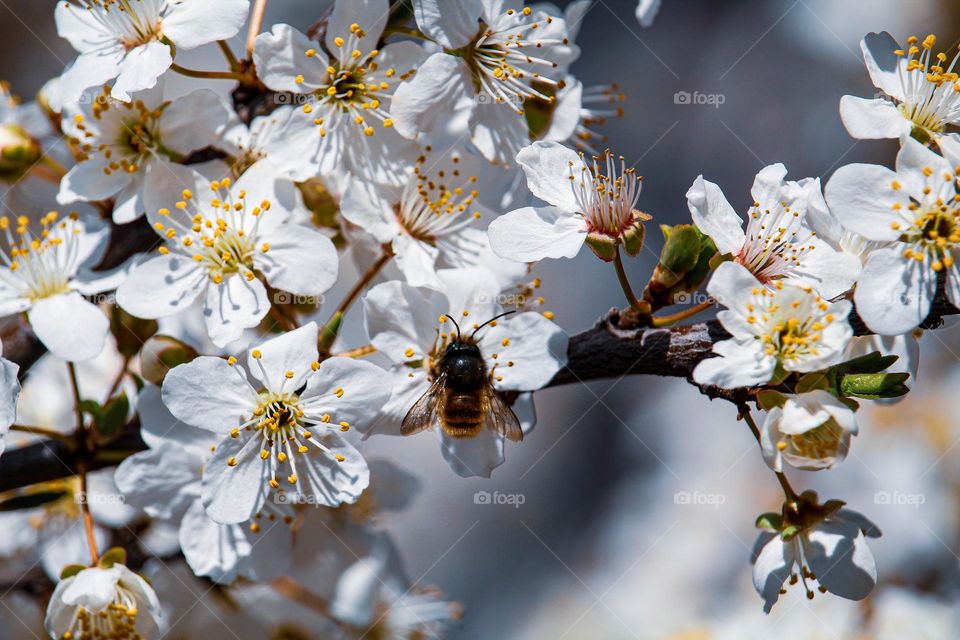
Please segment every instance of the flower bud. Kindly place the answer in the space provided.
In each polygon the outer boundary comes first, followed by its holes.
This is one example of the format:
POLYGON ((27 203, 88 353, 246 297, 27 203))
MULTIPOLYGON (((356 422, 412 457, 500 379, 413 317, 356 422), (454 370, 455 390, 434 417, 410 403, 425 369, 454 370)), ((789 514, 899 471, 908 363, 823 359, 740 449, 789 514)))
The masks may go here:
POLYGON ((18 179, 25 173, 40 159, 42 152, 40 144, 22 127, 15 123, 0 124, 0 180, 11 181, 18 179))
POLYGON ((902 396, 910 390, 904 384, 909 377, 908 373, 903 372, 895 373, 881 373, 868 373, 850 374, 843 376, 840 382, 840 391, 842 395, 869 398, 890 398, 902 396))
POLYGON ((193 348, 177 339, 167 335, 155 335, 145 342, 140 352, 140 367, 142 377, 157 386, 161 385, 167 372, 175 366, 189 362, 196 358, 199 354, 193 348))
POLYGON ((650 216, 636 210, 633 225, 626 230, 622 232, 621 236, 624 248, 627 254, 631 256, 637 256, 643 247, 645 236, 645 227, 643 222, 650 219, 650 216))
POLYGON ((616 257, 617 251, 617 238, 601 233, 592 232, 587 235, 586 244, 594 253, 598 257, 602 260, 609 262, 613 261, 616 257))

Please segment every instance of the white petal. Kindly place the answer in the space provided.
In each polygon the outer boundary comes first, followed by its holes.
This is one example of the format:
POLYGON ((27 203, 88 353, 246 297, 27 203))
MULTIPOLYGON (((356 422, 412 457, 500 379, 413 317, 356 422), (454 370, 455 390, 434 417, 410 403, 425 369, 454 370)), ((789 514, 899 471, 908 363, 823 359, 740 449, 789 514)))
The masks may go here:
POLYGON ((401 363, 414 359, 405 355, 407 349, 412 349, 415 357, 421 357, 434 341, 439 314, 450 312, 447 297, 438 292, 414 287, 398 281, 391 281, 376 286, 369 290, 363 300, 366 331, 375 347, 393 362, 401 363))
POLYGON ((318 329, 316 323, 311 321, 292 331, 286 332, 259 345, 249 351, 246 362, 248 371, 268 389, 278 391, 281 385, 291 391, 298 389, 304 384, 306 377, 312 373, 311 364, 318 360, 318 329), (259 352, 260 358, 253 357, 254 351, 259 352), (287 372, 294 372, 291 378, 286 377, 287 372))
POLYGON ((77 574, 72 582, 64 591, 62 595, 62 601, 67 604, 83 606, 94 611, 99 611, 105 608, 116 597, 116 587, 120 577, 119 571, 111 569, 89 568, 83 570, 77 574))
POLYGON ((447 49, 456 49, 467 45, 477 33, 479 29, 478 21, 481 11, 481 4, 472 0, 414 0, 414 10, 417 24, 424 33, 447 49))
POLYGON ((894 38, 887 32, 875 33, 871 32, 866 35, 861 42, 861 48, 868 71, 875 86, 891 96, 901 101, 905 98, 898 71, 902 59, 893 52, 901 47, 894 38))
POLYGON ((226 40, 237 34, 246 20, 249 9, 249 0, 192 0, 188 2, 170 3, 171 9, 163 19, 162 25, 163 33, 180 49, 186 50, 219 40, 226 40))
POLYGON ((911 201, 903 188, 898 191, 892 187, 895 182, 903 182, 902 177, 885 167, 865 164, 852 164, 838 168, 825 187, 825 198, 830 208, 844 227, 870 240, 889 241, 898 239, 902 231, 893 228, 891 223, 903 221, 893 209, 893 205, 898 203, 905 211, 911 201))
POLYGON ((249 416, 258 401, 255 391, 245 379, 242 370, 237 370, 220 357, 200 356, 192 361, 173 368, 164 379, 162 390, 163 402, 175 417, 191 425, 224 435, 249 416))
POLYGON ((568 337, 562 329, 539 313, 525 312, 500 319, 495 327, 488 326, 481 330, 480 341, 481 351, 487 359, 488 369, 496 365, 495 376, 495 387, 500 390, 532 391, 544 387, 567 362, 568 337), (497 360, 492 360, 491 353, 497 353, 497 360), (509 367, 508 362, 514 363, 509 367))
POLYGON ((405 137, 412 139, 422 132, 429 132, 435 127, 440 119, 449 116, 453 106, 457 104, 461 98, 467 95, 470 88, 469 70, 460 58, 443 53, 436 53, 428 58, 417 70, 413 77, 401 83, 397 88, 391 100, 390 111, 396 131, 405 137))
POLYGON ((94 17, 94 13, 80 6, 69 3, 57 3, 54 12, 54 17, 58 35, 67 40, 79 53, 101 48, 112 42, 115 38, 111 32, 99 21, 94 17))
POLYGON ((331 507, 354 503, 368 486, 370 479, 369 469, 363 456, 339 434, 339 427, 336 433, 322 424, 310 428, 314 435, 313 440, 327 448, 329 452, 322 452, 311 446, 309 465, 301 457, 298 464, 298 483, 294 486, 286 485, 286 493, 289 499, 316 505, 331 507), (337 456, 341 456, 343 461, 338 461, 337 456))
POLYGON ((313 229, 295 224, 283 224, 262 234, 259 239, 270 246, 268 252, 258 251, 253 258, 257 269, 262 272, 271 286, 284 291, 305 296, 318 296, 331 288, 337 279, 339 264, 337 251, 333 243, 328 237, 313 229))
MULTIPOLYGON (((752 291, 762 285, 746 267, 734 262, 728 261, 722 263, 715 271, 707 286, 707 291, 712 298, 738 315, 746 314, 747 305, 751 304, 753 300, 752 291)), ((747 335, 736 332, 734 327, 725 325, 725 328, 737 337, 745 337, 747 335)))
POLYGON ((662 0, 640 0, 635 11, 635 16, 642 27, 646 28, 652 26, 654 20, 661 7, 662 0))
POLYGON ((143 318, 158 318, 177 313, 187 308, 196 298, 209 279, 196 262, 183 255, 171 254, 154 256, 133 269, 128 277, 117 289, 116 298, 120 307, 135 316, 143 318))
POLYGON ((491 247, 496 254, 505 259, 520 262, 532 262, 547 258, 572 258, 578 254, 587 236, 587 227, 583 217, 554 207, 526 207, 506 213, 492 221, 487 229, 491 247))
POLYGON ((56 356, 71 362, 87 360, 93 358, 102 351, 109 328, 109 321, 102 311, 74 291, 38 300, 28 312, 28 319, 39 340, 56 356))
POLYGON ((504 437, 488 429, 484 429, 474 437, 466 438, 453 438, 440 429, 441 449, 442 455, 452 469, 461 477, 478 477, 489 478, 493 470, 504 462, 504 437))
POLYGON ((531 192, 540 199, 566 212, 577 212, 580 208, 572 186, 574 182, 583 179, 589 181, 593 176, 576 152, 556 142, 538 141, 522 149, 517 155, 516 160, 523 169, 531 192), (574 175, 574 181, 569 177, 574 175))
POLYGON ((756 590, 764 600, 764 611, 768 614, 779 597, 779 593, 785 580, 789 576, 794 564, 794 558, 788 543, 784 543, 778 533, 764 532, 758 540, 755 549, 762 543, 762 547, 759 553, 755 553, 753 572, 753 582, 756 590))
POLYGON ((902 143, 896 161, 896 169, 908 193, 919 201, 928 201, 938 196, 947 202, 956 195, 954 169, 948 160, 936 153, 925 145, 912 138, 906 138, 902 143), (933 184, 933 192, 930 197, 925 197, 924 188, 933 184), (932 173, 929 180, 926 175, 928 171, 932 173))
POLYGON ((117 43, 114 47, 93 50, 81 54, 64 72, 60 77, 59 88, 61 105, 74 102, 81 98, 85 90, 91 87, 100 86, 115 78, 121 70, 121 64, 124 58, 124 49, 117 43))
POLYGON ((477 101, 470 115, 469 124, 472 142, 490 162, 510 167, 523 148, 531 140, 526 117, 518 112, 519 105, 497 102, 485 93, 476 97, 477 101))
POLYGON ((751 189, 751 194, 755 202, 761 203, 761 208, 770 208, 779 203, 781 194, 784 188, 784 182, 787 172, 786 167, 781 163, 776 163, 765 167, 757 174, 751 189))
POLYGON ((392 247, 396 255, 396 264, 404 278, 411 286, 422 287, 441 288, 442 284, 436 273, 436 265, 439 252, 438 248, 432 244, 415 239, 408 235, 404 234, 397 237, 393 242, 392 247))
POLYGON ((816 575, 818 582, 834 595, 854 600, 863 599, 870 593, 877 581, 877 572, 874 558, 867 545, 865 536, 854 523, 829 519, 812 528, 806 536, 801 535, 805 558, 810 568, 816 575))
POLYGON ((871 253, 859 278, 854 294, 854 300, 859 314, 871 331, 883 335, 895 335, 904 333, 917 327, 927 316, 936 290, 936 275, 926 262, 922 263, 906 258, 902 254, 906 245, 898 244, 891 247, 879 249, 871 253))
POLYGON ((813 237, 806 244, 813 248, 806 252, 786 280, 790 284, 804 285, 814 288, 823 299, 830 300, 848 291, 857 279, 862 269, 862 263, 856 255, 835 249, 818 237, 813 237))
POLYGON ((882 99, 868 99, 846 95, 841 98, 840 105, 840 113, 843 123, 851 137, 858 139, 873 139, 898 138, 905 134, 909 134, 912 127, 911 123, 896 107, 891 101, 882 99))
POLYGON ((170 47, 159 41, 152 41, 128 51, 121 65, 121 69, 111 92, 112 97, 128 103, 131 99, 130 93, 154 87, 158 79, 170 66, 172 62, 170 47))
POLYGON ((182 154, 211 145, 217 142, 229 123, 231 112, 221 97, 209 89, 201 89, 190 93, 174 101, 166 107, 160 120, 161 134, 164 146, 182 154))
POLYGON ((399 201, 400 194, 396 194, 391 190, 360 181, 353 181, 341 200, 340 205, 340 212, 345 219, 361 228, 372 235, 379 243, 386 243, 392 241, 400 232, 400 227, 393 209, 394 205, 399 201))
POLYGON ((105 173, 106 163, 97 157, 80 162, 73 166, 61 181, 60 188, 57 198, 58 203, 67 204, 79 201, 92 201, 105 199, 116 194, 132 181, 130 174, 122 170, 105 173))
POLYGON ((713 240, 721 254, 736 254, 744 244, 745 236, 742 226, 743 221, 724 196, 719 186, 699 176, 695 181, 686 194, 688 206, 695 225, 713 240))
POLYGON ((773 375, 776 363, 773 358, 766 357, 761 346, 754 339, 742 344, 732 340, 727 340, 715 344, 713 350, 719 357, 709 358, 700 362, 694 370, 693 378, 696 383, 702 385, 712 385, 727 389, 732 389, 752 386, 768 382, 773 375))
POLYGON ((318 44, 299 31, 286 24, 276 24, 269 33, 261 33, 255 40, 254 60, 259 76, 266 86, 276 91, 286 91, 298 93, 312 90, 327 82, 326 60, 316 59, 323 56, 306 57, 305 52, 310 49, 316 49, 318 44), (298 75, 304 76, 304 82, 299 84, 294 81, 298 75))
POLYGON ((269 311, 270 305, 263 283, 258 279, 248 280, 240 274, 233 274, 218 285, 212 284, 207 287, 203 310, 204 317, 210 339, 217 347, 223 347, 240 337, 245 329, 256 327, 269 311))
POLYGON ((344 51, 345 47, 337 47, 335 40, 338 36, 348 42, 352 40, 350 29, 352 24, 358 24, 364 33, 363 37, 358 39, 356 48, 364 55, 377 48, 377 43, 387 22, 390 12, 390 4, 388 0, 336 0, 328 21, 325 38, 327 49, 336 56, 340 51, 340 60, 350 59, 350 51, 344 51))
POLYGON ((117 486, 129 504, 143 510, 152 517, 163 519, 180 518, 190 506, 199 499, 200 492, 200 475, 202 462, 198 465, 196 460, 184 455, 177 445, 169 444, 160 448, 140 452, 124 460, 116 470, 115 479, 117 486))
POLYGON ((203 469, 202 490, 202 500, 208 516, 221 524, 233 524, 247 521, 260 509, 266 499, 270 468, 259 459, 260 443, 259 438, 233 438, 227 435, 217 447, 216 451, 203 469), (227 461, 234 457, 238 463, 231 467, 227 461))
POLYGON ((377 420, 383 406, 391 396, 392 384, 391 376, 381 368, 373 364, 342 357, 334 357, 324 361, 316 373, 308 379, 306 388, 301 395, 301 406, 308 416, 317 418, 326 414, 330 415, 333 423, 347 422, 351 428, 357 428, 364 432, 377 420), (343 390, 338 398, 336 390, 343 390))

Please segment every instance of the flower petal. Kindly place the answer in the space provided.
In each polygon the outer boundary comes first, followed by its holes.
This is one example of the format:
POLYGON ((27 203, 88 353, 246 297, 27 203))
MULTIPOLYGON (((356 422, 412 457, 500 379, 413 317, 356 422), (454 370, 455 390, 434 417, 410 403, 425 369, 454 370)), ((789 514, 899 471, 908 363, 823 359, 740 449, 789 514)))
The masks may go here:
POLYGON ((194 301, 208 280, 206 275, 196 262, 182 255, 171 253, 153 257, 133 269, 128 277, 117 289, 116 298, 118 305, 133 315, 142 318, 159 318, 183 311, 194 301))
POLYGON ((112 97, 128 103, 131 99, 130 94, 142 90, 154 87, 158 79, 172 65, 172 58, 170 48, 167 44, 154 40, 128 51, 120 67, 120 72, 116 79, 111 92, 112 97))
POLYGON ((249 9, 249 0, 191 0, 187 2, 169 3, 170 10, 162 21, 163 34, 173 42, 178 49, 186 50, 219 40, 226 40, 236 35, 246 20, 249 9))
POLYGON ((744 222, 727 200, 719 186, 699 176, 695 181, 686 194, 688 206, 695 225, 713 240, 721 254, 736 254, 744 244, 745 236, 742 226, 744 222))
POLYGON ((202 500, 208 516, 220 524, 233 524, 248 521, 261 508, 266 499, 270 468, 259 459, 260 443, 259 438, 233 438, 228 436, 221 441, 213 455, 203 469, 202 480, 202 500), (237 464, 229 465, 230 460, 235 460, 237 464))
POLYGON ((470 0, 414 0, 413 4, 417 24, 424 33, 447 49, 456 49, 467 45, 478 32, 481 9, 480 3, 470 0))
POLYGON ((162 389, 162 400, 174 417, 199 428, 225 435, 249 416, 257 402, 256 392, 243 376, 242 370, 236 369, 221 358, 210 356, 200 356, 192 361, 173 368, 164 379, 162 389))
POLYGON ((291 293, 307 296, 317 296, 329 290, 336 282, 339 266, 338 254, 333 242, 319 231, 298 224, 283 224, 262 234, 259 239, 270 248, 266 251, 259 250, 254 257, 256 269, 262 272, 272 287, 291 293))
POLYGON ((846 95, 841 98, 840 105, 840 113, 843 123, 851 137, 858 139, 874 139, 899 138, 905 134, 909 134, 912 127, 911 123, 896 107, 891 101, 882 99, 868 99, 846 95))
POLYGON ((849 599, 858 600, 865 598, 875 586, 877 579, 877 570, 873 556, 867 545, 865 537, 856 524, 836 519, 829 519, 810 529, 806 536, 800 535, 805 558, 811 570, 815 573, 817 581, 832 594, 849 599))
POLYGON ((546 258, 573 258, 578 254, 587 237, 587 226, 582 216, 570 213, 555 207, 523 207, 498 217, 489 224, 488 233, 491 247, 496 254, 502 258, 519 262, 534 262, 546 258))
POLYGON ((406 138, 413 139, 421 132, 428 132, 434 129, 440 119, 449 115, 454 105, 467 95, 471 86, 468 68, 460 58, 443 53, 435 53, 420 65, 413 77, 401 83, 397 88, 391 100, 390 111, 396 131, 406 138))
POLYGON ((286 389, 292 391, 300 388, 312 371, 311 364, 318 360, 318 329, 316 323, 312 321, 294 330, 286 332, 259 345, 249 351, 246 362, 248 371, 268 389, 278 391, 281 385, 286 389), (285 377, 288 372, 293 372, 292 378, 285 377), (255 351, 260 356, 254 358, 255 351))
POLYGON ((564 145, 549 141, 538 141, 523 148, 517 155, 516 160, 524 170, 530 190, 536 197, 566 212, 579 212, 580 206, 572 186, 575 181, 583 179, 588 181, 592 178, 592 174, 578 154, 564 145))
POLYGON ((440 429, 441 451, 444 458, 457 475, 464 477, 478 477, 489 478, 493 470, 504 462, 504 437, 489 429, 483 429, 479 434, 469 438, 453 438, 440 429))
POLYGON ((74 291, 37 300, 28 312, 28 319, 38 339, 56 356, 71 362, 87 360, 96 356, 102 351, 109 328, 109 321, 102 311, 74 291))
POLYGON ((764 600, 764 612, 769 613, 773 606, 778 600, 783 583, 790 574, 794 563, 794 556, 790 547, 790 543, 784 543, 779 534, 774 532, 764 532, 759 537, 754 547, 753 572, 753 583, 757 592, 764 600))
POLYGON ((350 427, 365 431, 377 420, 383 406, 391 396, 392 380, 388 373, 374 364, 343 357, 335 357, 325 360, 315 374, 307 380, 306 388, 301 395, 301 407, 307 415, 317 418, 327 413, 334 424, 346 422, 350 427))
POLYGON ((854 294, 854 300, 859 314, 871 331, 881 335, 895 335, 904 333, 917 327, 928 315, 936 289, 936 274, 928 265, 903 256, 906 245, 899 244, 876 250, 870 254, 858 281, 854 294))
POLYGON ((263 282, 256 278, 249 280, 238 272, 226 278, 220 285, 212 284, 207 286, 203 309, 204 318, 210 339, 217 346, 221 348, 240 337, 245 329, 256 327, 269 311, 270 305, 263 282))

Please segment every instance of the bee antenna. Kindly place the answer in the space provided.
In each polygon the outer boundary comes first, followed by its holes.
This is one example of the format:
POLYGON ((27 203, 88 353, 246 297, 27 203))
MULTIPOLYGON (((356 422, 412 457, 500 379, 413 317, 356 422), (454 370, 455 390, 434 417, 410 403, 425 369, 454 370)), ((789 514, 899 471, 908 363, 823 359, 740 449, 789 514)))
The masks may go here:
POLYGON ((518 312, 515 310, 510 310, 495 316, 477 327, 476 327, 471 335, 471 340, 479 330, 484 327, 492 323, 501 318, 506 316, 518 312))
POLYGON ((444 317, 448 318, 455 325, 457 332, 457 341, 461 341, 461 331, 459 326, 455 319, 450 315, 448 314, 444 314, 444 317))

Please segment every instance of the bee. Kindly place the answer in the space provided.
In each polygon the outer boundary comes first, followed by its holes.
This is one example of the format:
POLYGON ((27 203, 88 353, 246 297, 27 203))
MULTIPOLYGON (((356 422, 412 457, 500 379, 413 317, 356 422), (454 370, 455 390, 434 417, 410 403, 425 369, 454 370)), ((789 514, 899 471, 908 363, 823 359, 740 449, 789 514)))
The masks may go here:
POLYGON ((410 435, 432 428, 437 422, 447 435, 456 438, 469 438, 478 435, 485 427, 517 443, 523 439, 523 433, 518 419, 510 407, 501 399, 492 386, 491 378, 475 338, 478 330, 513 311, 494 317, 476 328, 469 337, 462 337, 459 326, 451 316, 447 315, 457 329, 457 338, 447 346, 431 372, 433 381, 430 387, 409 410, 401 424, 401 435, 410 435))

